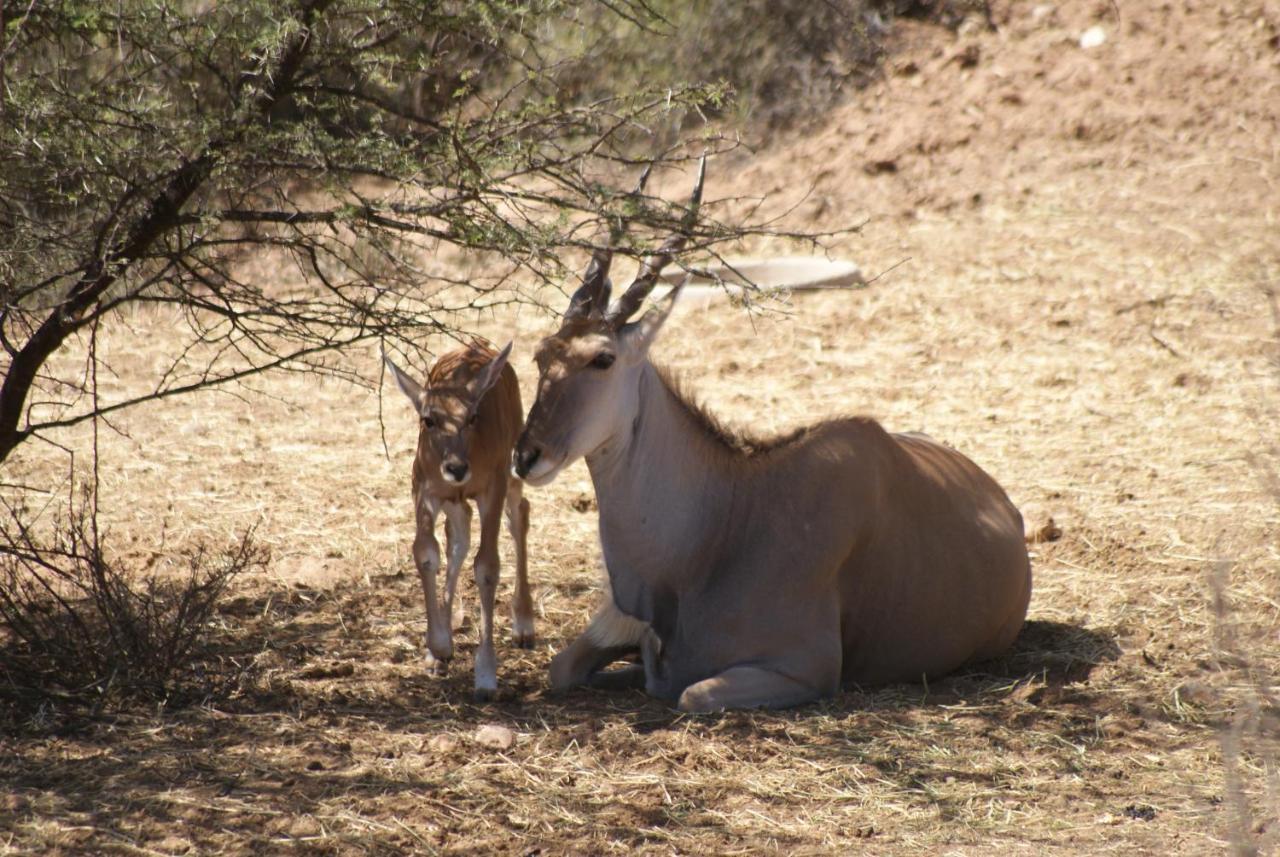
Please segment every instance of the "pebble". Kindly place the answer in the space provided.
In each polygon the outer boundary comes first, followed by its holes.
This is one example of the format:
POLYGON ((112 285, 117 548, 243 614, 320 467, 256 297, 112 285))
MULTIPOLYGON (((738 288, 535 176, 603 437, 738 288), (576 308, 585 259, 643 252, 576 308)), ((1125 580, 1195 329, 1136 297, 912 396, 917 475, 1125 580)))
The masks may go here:
POLYGON ((477 743, 488 748, 503 751, 509 750, 514 744, 516 739, 516 732, 504 726, 490 724, 480 727, 475 734, 475 739, 477 743))
POLYGON ((1081 48, 1085 50, 1089 50, 1103 45, 1107 40, 1107 34, 1104 28, 1100 26, 1093 26, 1084 32, 1081 36, 1079 42, 1081 48))

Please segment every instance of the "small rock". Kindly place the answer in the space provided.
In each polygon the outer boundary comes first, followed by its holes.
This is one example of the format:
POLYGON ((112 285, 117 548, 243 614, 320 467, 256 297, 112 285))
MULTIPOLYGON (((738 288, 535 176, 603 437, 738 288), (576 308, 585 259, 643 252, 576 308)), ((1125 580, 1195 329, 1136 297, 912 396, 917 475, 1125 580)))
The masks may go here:
POLYGON ((480 727, 475 734, 475 741, 482 746, 492 749, 502 751, 508 750, 515 744, 516 734, 513 730, 503 726, 491 724, 480 727))
POLYGON ((1010 699, 1030 705, 1034 706, 1038 706, 1045 696, 1046 688, 1044 685, 1034 684, 1030 681, 1017 685, 1008 695, 1010 699))
POLYGON ((428 742, 427 745, 430 750, 439 754, 446 754, 450 753, 458 747, 458 741, 455 736, 447 734, 440 734, 432 737, 428 742))
POLYGON ((354 664, 349 662, 331 662, 314 664, 303 668, 295 676, 300 679, 309 680, 351 677, 354 673, 354 664))
POLYGON ((1107 40, 1107 34, 1105 30, 1102 26, 1093 26, 1084 32, 1081 36, 1079 42, 1081 48, 1085 50, 1096 48, 1104 44, 1107 40))
POLYGON ((301 839, 315 837, 321 834, 322 830, 318 821, 310 816, 302 816, 291 820, 287 823, 287 827, 285 831, 289 836, 301 839))
POLYGON ((1177 686, 1175 690, 1178 700, 1201 706, 1207 706, 1215 702, 1215 693, 1212 686, 1203 681, 1192 679, 1177 686))
POLYGON ((9 793, 0 798, 0 808, 9 813, 19 813, 27 811, 30 806, 29 800, 25 797, 19 794, 9 793))
POLYGON ((954 53, 949 60, 954 62, 962 69, 970 69, 976 67, 979 63, 981 59, 981 49, 977 43, 970 43, 954 53))
POLYGON ((1146 821, 1150 821, 1156 818, 1157 813, 1156 809, 1148 805, 1130 804, 1123 811, 1124 815, 1130 819, 1146 821))
POLYGON ((1059 541, 1063 535, 1063 531, 1061 527, 1057 525, 1052 517, 1048 517, 1040 526, 1031 528, 1026 535, 1026 541, 1036 544, 1059 541))
POLYGON ((1052 4, 1039 4, 1031 9, 1031 18, 1034 23, 1038 23, 1051 18, 1055 15, 1056 10, 1052 4))
POLYGON ((984 16, 977 14, 971 14, 965 16, 956 29, 957 35, 961 37, 968 37, 977 35, 981 33, 989 31, 991 28, 984 16))

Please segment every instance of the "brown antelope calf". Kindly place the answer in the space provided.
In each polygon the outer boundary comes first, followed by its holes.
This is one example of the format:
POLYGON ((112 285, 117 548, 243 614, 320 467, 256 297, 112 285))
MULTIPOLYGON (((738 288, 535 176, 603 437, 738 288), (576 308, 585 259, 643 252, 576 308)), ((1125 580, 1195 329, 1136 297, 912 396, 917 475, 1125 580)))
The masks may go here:
POLYGON ((386 364, 421 418, 412 476, 416 531, 412 554, 424 588, 428 619, 427 640, 429 670, 442 674, 453 654, 454 598, 458 574, 470 548, 471 501, 475 502, 481 518, 480 543, 473 570, 480 596, 481 633, 475 666, 475 691, 478 699, 489 699, 496 690, 496 657, 493 644, 493 609, 499 573, 498 543, 499 521, 505 507, 508 528, 516 546, 516 584, 513 605, 513 639, 519 647, 532 647, 534 636, 532 602, 528 586, 526 552, 529 504, 522 496, 522 484, 509 473, 510 454, 521 429, 522 407, 515 370, 508 365, 511 343, 499 353, 477 340, 467 347, 441 356, 431 369, 425 385, 419 385, 384 356, 386 364), (436 595, 436 576, 440 566, 440 550, 433 530, 440 511, 445 512, 448 558, 443 603, 436 595))
MULTIPOLYGON (((572 461, 584 456, 597 494, 600 535, 613 603, 604 605, 583 634, 551 662, 553 688, 589 682, 623 650, 640 648, 646 691, 689 710, 792 705, 836 692, 841 684, 913 681, 945 673, 968 661, 996 656, 1011 644, 1024 622, 1032 581, 1020 514, 994 480, 964 456, 921 435, 890 434, 870 418, 835 418, 773 439, 756 439, 728 430, 693 402, 647 355, 680 290, 634 322, 629 321, 685 239, 679 232, 644 262, 632 287, 611 307, 608 302, 609 249, 598 251, 558 331, 537 346, 538 392, 514 455, 514 468, 529 484, 546 485, 572 461)), ((696 213, 702 186, 701 172, 687 218, 696 213)))

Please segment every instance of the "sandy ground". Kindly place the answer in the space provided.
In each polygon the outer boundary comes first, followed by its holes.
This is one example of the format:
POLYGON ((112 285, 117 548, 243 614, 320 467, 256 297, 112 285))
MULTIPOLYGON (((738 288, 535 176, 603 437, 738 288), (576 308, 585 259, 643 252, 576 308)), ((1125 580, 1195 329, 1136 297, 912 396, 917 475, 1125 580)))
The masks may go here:
MULTIPOLYGON (((1280 284, 1280 5, 1159 3, 997 4, 997 32, 899 26, 886 78, 804 133, 710 170, 709 196, 771 193, 779 207, 801 199, 794 226, 825 229, 867 221, 859 234, 835 240, 830 251, 883 275, 864 290, 803 295, 754 318, 725 304, 675 317, 656 350, 719 415, 764 435, 837 412, 872 414, 894 430, 924 430, 966 452, 1004 484, 1035 530, 1053 518, 1062 537, 1032 544, 1035 584, 1029 627, 1010 656, 934 685, 857 690, 789 712, 683 717, 637 693, 546 694, 547 660, 582 627, 593 605, 598 558, 590 481, 580 464, 547 489, 532 490, 531 568, 541 639, 533 652, 500 648, 498 701, 474 705, 469 695, 474 628, 462 631, 460 655, 447 679, 428 678, 422 664, 423 607, 411 566, 408 468, 416 425, 401 395, 291 376, 254 382, 255 391, 173 400, 129 413, 103 441, 103 493, 113 541, 121 555, 163 566, 185 544, 225 541, 254 523, 275 557, 266 574, 241 580, 221 622, 240 631, 256 673, 240 694, 216 706, 118 717, 69 734, 53 729, 0 739, 0 853, 876 853, 1220 853, 1234 841, 1274 850, 1280 833, 1277 717, 1256 692, 1280 673, 1280 508, 1265 479, 1276 472, 1280 334, 1264 289, 1280 284), (514 730, 508 749, 482 747, 475 732, 488 723, 514 730), (1080 37, 1095 26, 1106 39, 1086 50, 1080 37)), ((160 364, 168 319, 147 312, 105 338, 120 389, 145 383, 160 364)), ((532 344, 555 320, 529 309, 464 323, 500 342, 514 335, 526 406, 532 399, 532 344)), ((8 466, 4 481, 58 487, 67 463, 54 449, 30 448, 8 466)), ((373 374, 375 355, 351 352, 351 365, 373 374)), ((85 450, 88 432, 67 432, 58 441, 85 450)))

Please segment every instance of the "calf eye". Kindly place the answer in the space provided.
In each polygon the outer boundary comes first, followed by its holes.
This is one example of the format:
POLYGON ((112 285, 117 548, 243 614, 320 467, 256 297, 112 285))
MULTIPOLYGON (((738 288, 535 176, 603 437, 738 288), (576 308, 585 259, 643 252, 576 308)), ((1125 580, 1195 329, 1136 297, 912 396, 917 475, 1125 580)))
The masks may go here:
POLYGON ((607 369, 612 366, 616 359, 614 354, 607 352, 601 352, 592 359, 590 366, 597 369, 607 369))

